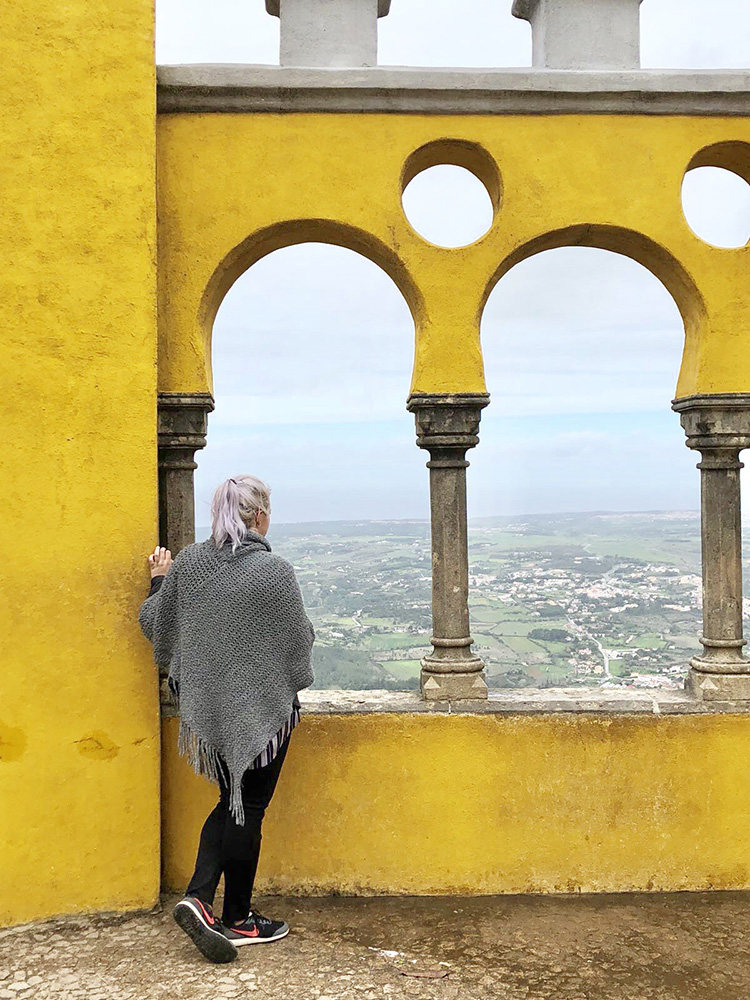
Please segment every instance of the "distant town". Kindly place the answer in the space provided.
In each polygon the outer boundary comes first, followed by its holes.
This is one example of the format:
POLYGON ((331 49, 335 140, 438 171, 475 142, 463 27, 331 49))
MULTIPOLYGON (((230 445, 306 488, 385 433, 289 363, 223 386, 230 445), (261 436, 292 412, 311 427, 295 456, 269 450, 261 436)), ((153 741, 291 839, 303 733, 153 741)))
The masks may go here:
MULTIPOLYGON (((681 688, 690 657, 701 650, 700 518, 697 512, 682 512, 557 514, 479 519, 470 522, 470 611, 474 650, 484 659, 489 688, 573 686, 681 688)), ((315 688, 412 690, 418 688, 420 658, 429 651, 431 579, 429 524, 421 521, 347 521, 273 525, 268 538, 275 550, 293 562, 317 639, 314 650, 315 688)), ((210 529, 201 529, 196 537, 206 538, 210 529)))

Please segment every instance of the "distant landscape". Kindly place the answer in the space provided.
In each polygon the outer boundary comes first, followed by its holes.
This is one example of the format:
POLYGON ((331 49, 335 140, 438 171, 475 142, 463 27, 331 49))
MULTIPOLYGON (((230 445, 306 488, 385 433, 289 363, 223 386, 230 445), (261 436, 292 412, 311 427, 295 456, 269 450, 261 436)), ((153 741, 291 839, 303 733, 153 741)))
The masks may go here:
MULTIPOLYGON (((474 649, 485 661, 489 688, 572 686, 681 687, 690 657, 700 650, 700 521, 698 512, 676 512, 555 514, 477 519, 470 523, 470 612, 474 649)), ((297 524, 273 524, 268 536, 274 550, 294 563, 308 612, 316 628, 314 663, 316 688, 417 690, 420 657, 429 651, 431 570, 429 523, 420 521, 341 521, 297 524)), ((210 528, 197 529, 198 541, 208 536, 210 528)))

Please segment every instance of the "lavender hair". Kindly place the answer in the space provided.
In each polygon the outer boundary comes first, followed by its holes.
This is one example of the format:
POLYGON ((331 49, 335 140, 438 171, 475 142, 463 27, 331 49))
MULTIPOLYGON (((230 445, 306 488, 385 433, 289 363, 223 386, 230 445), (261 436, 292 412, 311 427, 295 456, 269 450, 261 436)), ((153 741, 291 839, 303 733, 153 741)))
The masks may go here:
POLYGON ((255 476, 243 474, 225 480, 214 491, 211 503, 212 537, 218 549, 227 539, 231 539, 234 554, 255 515, 260 511, 270 515, 270 488, 255 476))

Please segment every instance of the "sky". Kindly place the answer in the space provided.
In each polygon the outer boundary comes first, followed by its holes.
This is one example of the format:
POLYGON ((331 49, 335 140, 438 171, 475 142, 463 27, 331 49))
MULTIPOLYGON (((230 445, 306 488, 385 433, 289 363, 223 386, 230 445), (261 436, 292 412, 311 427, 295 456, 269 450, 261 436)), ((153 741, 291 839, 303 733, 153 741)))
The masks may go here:
MULTIPOLYGON (((244 471, 258 475, 272 487, 272 520, 277 523, 320 520, 426 518, 429 512, 427 454, 416 448, 413 417, 405 408, 413 356, 414 323, 398 290, 376 265, 343 248, 311 244, 280 250, 259 262, 228 292, 215 322, 213 355, 216 409, 209 417, 208 446, 196 455, 196 524, 208 525, 210 495, 220 480, 244 471)), ((682 321, 669 294, 643 267, 618 255, 586 248, 567 248, 544 253, 513 268, 494 289, 482 321, 482 341, 491 405, 483 412, 479 446, 467 455, 469 517, 558 511, 696 509, 699 502, 698 456, 687 450, 677 416, 671 409, 683 343, 682 321)), ((379 62, 387 65, 528 66, 531 60, 530 25, 510 17, 510 0, 393 0, 391 14, 379 22, 379 62)), ((157 62, 278 62, 278 19, 265 14, 264 0, 157 0, 157 62)), ((641 12, 643 67, 732 68, 750 65, 750 6, 743 0, 644 0, 641 12)), ((442 167, 418 176, 404 194, 404 208, 414 227, 430 240, 452 247, 476 239, 488 226, 488 198, 480 183, 460 168, 442 167)), ((697 233, 716 245, 743 245, 750 236, 750 187, 725 171, 700 170, 689 174, 682 193, 686 216, 697 233)))

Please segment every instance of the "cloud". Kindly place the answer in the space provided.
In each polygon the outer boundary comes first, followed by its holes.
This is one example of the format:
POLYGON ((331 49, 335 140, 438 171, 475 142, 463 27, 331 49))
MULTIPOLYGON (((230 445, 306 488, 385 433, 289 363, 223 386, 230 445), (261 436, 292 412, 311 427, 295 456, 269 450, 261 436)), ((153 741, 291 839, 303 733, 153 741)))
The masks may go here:
MULTIPOLYGON (((490 67, 531 66, 531 36, 529 23, 511 17, 511 0, 423 0, 396 0, 388 17, 379 20, 379 61, 385 65, 490 67)), ((205 62, 278 63, 280 20, 267 14, 262 0, 211 0, 156 0, 156 50, 158 63, 205 62)), ((750 11, 742 0, 650 0, 641 7, 642 63, 644 67, 727 68, 747 66, 750 11)))

